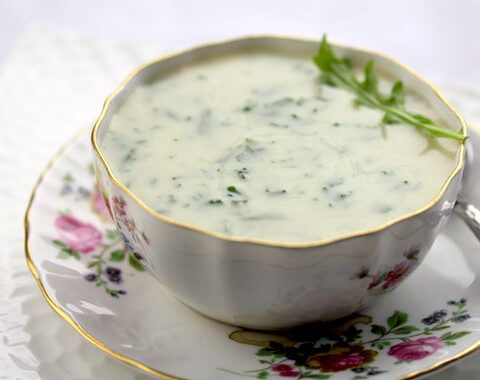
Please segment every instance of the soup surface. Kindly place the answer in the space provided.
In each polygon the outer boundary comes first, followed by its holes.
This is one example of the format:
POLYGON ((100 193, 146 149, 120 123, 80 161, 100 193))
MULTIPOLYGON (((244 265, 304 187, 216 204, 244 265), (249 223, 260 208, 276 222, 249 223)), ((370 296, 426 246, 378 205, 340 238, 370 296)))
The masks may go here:
MULTIPOLYGON (((374 227, 422 207, 434 198, 456 165, 457 142, 445 139, 430 139, 408 124, 381 125, 382 111, 353 105, 354 95, 346 90, 321 84, 318 70, 309 57, 278 52, 253 50, 227 54, 181 66, 134 89, 113 117, 111 123, 101 141, 101 148, 116 177, 154 210, 179 222, 234 236, 285 242, 305 242, 319 240, 374 227)), ((440 122, 438 117, 425 100, 407 91, 406 108, 440 122)), ((382 76, 380 86, 388 89, 392 82, 382 76)))

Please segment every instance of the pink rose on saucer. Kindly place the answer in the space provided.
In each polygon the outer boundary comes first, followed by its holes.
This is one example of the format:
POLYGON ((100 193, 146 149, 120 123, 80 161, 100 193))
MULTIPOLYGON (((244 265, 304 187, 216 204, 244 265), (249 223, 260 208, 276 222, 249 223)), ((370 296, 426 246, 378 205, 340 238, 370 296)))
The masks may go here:
POLYGON ((434 353, 440 348, 444 346, 443 342, 440 338, 434 337, 429 337, 425 338, 422 338, 415 340, 404 341, 393 346, 389 348, 388 354, 395 357, 399 360, 404 361, 413 361, 422 359, 434 353))
POLYGON ((62 215, 56 218, 55 224, 60 234, 60 240, 71 249, 77 252, 85 254, 92 252, 94 249, 102 243, 102 234, 96 227, 91 224, 85 223, 69 215, 62 215))
POLYGON ((278 373, 279 376, 284 377, 297 377, 301 374, 300 373, 299 371, 295 370, 295 368, 287 364, 276 364, 271 366, 271 370, 278 373))

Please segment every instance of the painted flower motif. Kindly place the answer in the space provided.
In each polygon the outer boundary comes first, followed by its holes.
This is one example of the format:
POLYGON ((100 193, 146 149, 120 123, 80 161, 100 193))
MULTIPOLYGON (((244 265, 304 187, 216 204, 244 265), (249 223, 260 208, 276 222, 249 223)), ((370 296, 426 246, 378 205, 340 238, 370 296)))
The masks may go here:
POLYGON ((425 324, 426 325, 431 325, 439 322, 447 316, 447 310, 443 309, 442 310, 438 310, 433 312, 432 314, 425 318, 423 318, 421 322, 425 324))
POLYGON ((125 208, 126 204, 125 200, 121 197, 114 196, 113 199, 114 212, 116 216, 124 216, 126 215, 125 208))
POLYGON ((458 302, 454 300, 450 300, 446 303, 449 305, 464 304, 466 304, 467 300, 466 298, 461 298, 458 302))
POLYGON ((133 218, 127 215, 126 209, 127 205, 126 201, 121 197, 115 196, 112 198, 113 204, 113 209, 115 216, 115 222, 118 230, 121 234, 125 244, 132 253, 138 253, 135 258, 139 259, 141 256, 138 252, 144 248, 144 243, 148 245, 150 244, 150 240, 145 233, 138 228, 133 218))
POLYGON ((227 369, 219 369, 242 376, 261 378, 279 377, 304 378, 333 378, 336 372, 349 371, 356 378, 364 379, 389 372, 389 367, 384 365, 386 361, 396 365, 424 359, 443 347, 455 345, 458 340, 472 332, 469 331, 452 330, 453 325, 449 322, 460 323, 469 319, 466 298, 451 300, 446 303, 454 307, 433 311, 425 320, 430 318, 435 321, 428 326, 418 327, 410 322, 408 313, 396 310, 386 319, 384 324, 373 323, 372 317, 361 315, 355 316, 318 328, 311 326, 306 331, 302 328, 298 330, 289 330, 286 335, 264 333, 259 337, 257 332, 243 329, 235 331, 228 336, 239 343, 257 346, 256 354, 261 368, 238 373, 227 369), (364 330, 355 327, 359 324, 370 325, 370 332, 375 338, 364 335, 364 330), (390 361, 383 357, 389 355, 390 361), (378 352, 385 352, 382 356, 378 352))
POLYGON ((109 266, 108 266, 105 271, 109 281, 115 283, 122 283, 123 281, 121 275, 121 269, 109 266))
POLYGON ((106 222, 111 221, 110 211, 109 210, 107 206, 101 193, 97 187, 95 187, 92 197, 91 203, 92 209, 96 214, 100 216, 101 220, 106 222))
POLYGON ((300 372, 290 365, 286 364, 275 364, 270 367, 271 370, 278 373, 279 376, 284 377, 298 377, 300 374, 300 372))
POLYGON ((352 369, 350 370, 354 373, 359 374, 363 374, 367 376, 373 376, 384 373, 385 371, 376 369, 376 367, 371 367, 367 366, 369 367, 360 367, 352 369))
POLYGON ((392 270, 388 272, 385 278, 384 282, 382 286, 383 289, 387 289, 397 285, 400 281, 411 273, 415 269, 417 265, 417 261, 409 260, 400 263, 395 266, 392 270))
POLYGON ((418 256, 420 251, 417 246, 413 246, 402 254, 407 259, 395 265, 390 271, 384 272, 379 272, 374 275, 371 280, 368 286, 369 290, 378 286, 382 284, 381 288, 384 290, 391 289, 397 285, 406 277, 417 267, 419 263, 418 256))
POLYGON ((293 369, 293 367, 287 364, 276 364, 271 366, 271 369, 276 372, 287 371, 289 371, 293 369))
POLYGON ((439 338, 434 336, 413 340, 405 341, 397 344, 391 347, 388 352, 388 355, 393 356, 401 361, 414 361, 422 359, 432 354, 445 345, 443 341, 439 338))
POLYGON ((150 244, 150 239, 146 236, 145 232, 142 231, 141 235, 145 243, 148 245, 150 244))
POLYGON ((123 222, 125 226, 129 232, 133 233, 136 231, 136 227, 135 222, 133 219, 126 217, 124 217, 123 220, 123 222))
POLYGON ((457 323, 461 323, 471 318, 472 317, 468 314, 462 314, 460 315, 454 316, 452 319, 453 322, 457 323))
POLYGON ((325 353, 318 353, 308 358, 306 362, 309 367, 318 369, 322 372, 337 372, 360 367, 373 362, 378 352, 373 350, 366 349, 360 345, 353 344, 349 345, 339 345, 335 346, 329 351, 325 353))
POLYGON ((135 250, 134 246, 131 243, 131 242, 126 235, 122 232, 120 232, 120 235, 122 238, 126 247, 132 252, 136 251, 135 250))
POLYGON ((103 238, 102 234, 93 224, 85 223, 69 215, 60 215, 55 221, 55 225, 59 231, 60 240, 74 251, 85 254, 92 252, 95 248, 101 244, 103 238))
POLYGON ((62 188, 60 192, 60 195, 64 196, 69 194, 73 192, 73 188, 71 184, 69 183, 65 183, 62 188))
POLYGON ((134 251, 133 253, 132 251, 133 256, 139 261, 145 261, 145 258, 139 253, 134 251))
POLYGON ((418 260, 418 256, 420 251, 418 246, 411 246, 409 250, 403 253, 403 256, 410 260, 418 260))
POLYGON ((138 261, 145 261, 145 259, 136 249, 132 243, 128 238, 123 232, 120 232, 120 236, 121 236, 125 245, 125 246, 138 261))
POLYGON ((382 278, 382 276, 379 271, 379 273, 375 274, 370 282, 368 286, 368 290, 370 290, 380 284, 382 280, 383 280, 384 274, 382 278))
MULTIPOLYGON (((129 268, 142 273, 145 269, 139 258, 143 258, 140 254, 135 252, 133 244, 149 243, 147 236, 135 226, 134 220, 130 220, 126 212, 127 204, 122 197, 115 197, 110 201, 109 197, 103 196, 98 183, 90 182, 91 187, 85 187, 83 181, 78 181, 68 171, 62 178, 62 188, 58 194, 64 197, 68 196, 68 201, 81 202, 84 210, 95 214, 104 224, 101 230, 89 223, 84 222, 70 214, 60 214, 53 223, 57 230, 57 236, 50 241, 57 251, 57 259, 65 260, 74 259, 85 266, 85 272, 81 275, 85 281, 92 284, 97 288, 102 289, 110 296, 116 298, 127 294, 126 290, 119 288, 124 282, 134 274, 125 270, 129 268), (112 229, 112 221, 117 224, 118 230, 112 229), (127 232, 125 226, 135 229, 131 233, 127 232), (94 252, 98 254, 82 255, 94 252), (121 229, 130 237, 125 236, 121 229)), ((88 168, 93 180, 94 171, 93 164, 89 164, 88 168)))
POLYGON ((300 374, 300 372, 299 371, 291 370, 289 371, 283 371, 279 372, 279 375, 282 377, 293 377, 295 378, 299 376, 300 374))
POLYGON ((97 281, 98 277, 95 273, 89 273, 84 276, 84 277, 86 281, 91 282, 97 281))

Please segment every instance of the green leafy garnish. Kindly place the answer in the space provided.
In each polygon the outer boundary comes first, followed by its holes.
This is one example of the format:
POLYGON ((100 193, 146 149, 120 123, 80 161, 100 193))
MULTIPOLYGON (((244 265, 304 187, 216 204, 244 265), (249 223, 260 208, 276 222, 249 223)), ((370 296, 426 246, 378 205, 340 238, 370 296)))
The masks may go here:
POLYGON ((378 79, 373 69, 373 61, 368 61, 364 68, 364 77, 363 81, 357 79, 350 64, 347 59, 337 57, 324 35, 317 53, 312 59, 321 71, 321 80, 328 85, 347 88, 356 94, 355 105, 364 106, 381 110, 385 112, 382 122, 384 124, 391 124, 402 122, 412 125, 429 137, 443 137, 463 141, 467 136, 460 132, 456 132, 440 127, 432 120, 424 116, 410 112, 404 108, 404 93, 402 81, 395 82, 389 95, 382 94, 378 88, 378 79))
POLYGON ((219 205, 223 204, 223 201, 220 199, 213 199, 209 201, 208 204, 213 205, 219 205))

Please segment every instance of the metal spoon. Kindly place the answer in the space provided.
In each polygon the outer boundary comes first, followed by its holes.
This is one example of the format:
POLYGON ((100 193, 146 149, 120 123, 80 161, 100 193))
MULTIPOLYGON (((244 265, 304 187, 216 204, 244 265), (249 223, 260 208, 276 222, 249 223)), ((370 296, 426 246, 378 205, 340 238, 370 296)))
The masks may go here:
MULTIPOLYGON (((480 210, 475 206, 467 201, 462 187, 459 193, 455 204, 453 209, 456 215, 460 217, 467 225, 480 241, 480 210)), ((473 148, 471 142, 467 142, 466 147, 466 161, 463 176, 463 181, 467 180, 468 177, 472 169, 474 156, 473 148)))

